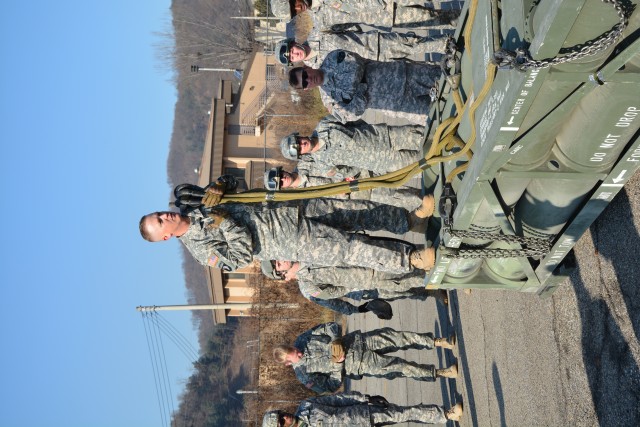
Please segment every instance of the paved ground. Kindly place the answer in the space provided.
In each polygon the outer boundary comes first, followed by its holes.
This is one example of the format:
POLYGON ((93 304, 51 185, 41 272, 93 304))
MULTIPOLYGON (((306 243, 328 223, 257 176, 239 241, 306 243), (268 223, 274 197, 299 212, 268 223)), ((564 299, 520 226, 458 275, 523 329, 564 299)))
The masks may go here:
POLYGON ((457 381, 450 380, 433 383, 402 379, 387 381, 372 379, 351 382, 348 387, 371 394, 381 394, 399 404, 434 403, 449 405, 452 401, 463 400, 466 409, 461 425, 488 426, 640 426, 640 345, 638 341, 640 330, 640 292, 637 255, 640 251, 640 176, 636 175, 574 248, 579 267, 550 298, 542 299, 533 294, 495 291, 450 291, 450 305, 446 309, 433 301, 392 303, 395 315, 392 321, 382 322, 370 314, 348 317, 347 329, 371 330, 382 326, 421 331, 432 331, 441 336, 455 330, 458 335, 458 348, 454 351, 401 351, 406 358, 443 367, 457 357, 462 372, 457 381))

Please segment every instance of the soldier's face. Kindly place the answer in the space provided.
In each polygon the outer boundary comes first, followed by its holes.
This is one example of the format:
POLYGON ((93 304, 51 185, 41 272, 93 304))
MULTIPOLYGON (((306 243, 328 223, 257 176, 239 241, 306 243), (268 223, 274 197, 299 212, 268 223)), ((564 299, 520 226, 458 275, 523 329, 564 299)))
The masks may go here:
POLYGON ((322 71, 308 67, 306 67, 302 70, 295 71, 296 73, 298 84, 295 89, 301 89, 308 90, 322 85, 324 79, 322 71))
POLYGON ((302 357, 302 353, 300 351, 296 350, 296 351, 290 353, 286 356, 285 361, 285 365, 289 366, 300 361, 302 357))
POLYGON ((280 184, 280 188, 288 188, 292 186, 293 180, 292 174, 286 171, 282 171, 281 173, 280 184))
POLYGON ((298 137, 299 150, 301 154, 305 154, 310 153, 313 147, 313 144, 310 138, 308 137, 298 137))
POLYGON ((151 240, 155 242, 163 240, 167 240, 173 236, 178 235, 182 227, 185 220, 180 214, 166 211, 167 212, 157 212, 150 214, 145 217, 145 226, 151 240))
POLYGON ((296 272, 291 272, 293 265, 294 267, 294 262, 290 261, 282 261, 276 260, 274 263, 274 267, 281 277, 286 281, 292 280, 296 278, 296 272))
POLYGON ((296 45, 293 45, 290 49, 290 61, 293 62, 299 62, 304 60, 306 56, 306 52, 304 48, 300 46, 296 45))
POLYGON ((309 8, 308 7, 307 3, 303 0, 295 0, 295 6, 294 6, 296 13, 296 15, 305 11, 309 8))
POLYGON ((279 427, 294 427, 297 423, 297 419, 292 415, 285 413, 283 413, 279 415, 278 422, 279 427))

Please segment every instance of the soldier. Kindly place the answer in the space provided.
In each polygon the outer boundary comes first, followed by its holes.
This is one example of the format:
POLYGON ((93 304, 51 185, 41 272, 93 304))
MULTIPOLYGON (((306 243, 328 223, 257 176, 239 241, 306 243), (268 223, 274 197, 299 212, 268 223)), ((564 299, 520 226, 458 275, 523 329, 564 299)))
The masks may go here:
POLYGON ((344 297, 356 300, 391 301, 402 299, 415 299, 424 301, 431 296, 446 305, 448 301, 446 290, 427 290, 424 286, 424 275, 418 271, 403 275, 386 274, 363 268, 317 267, 302 265, 296 262, 272 260, 261 262, 262 273, 271 279, 289 281, 296 280, 303 296, 311 301, 331 310, 347 315, 359 313, 373 312, 377 317, 386 320, 392 317, 391 308, 377 303, 373 304, 367 303, 356 306, 339 298, 344 297))
MULTIPOLYGON (((275 16, 284 19, 293 17, 304 12, 310 13, 316 28, 327 29, 342 24, 365 24, 388 31, 394 26, 411 27, 428 27, 440 24, 443 20, 438 17, 441 13, 433 7, 432 2, 428 2, 413 0, 382 1, 378 0, 342 0, 338 2, 331 0, 271 0, 271 10, 275 16), (287 12, 287 2, 289 7, 287 12), (425 7, 428 3, 430 7, 425 7)), ((443 13, 444 19, 449 20, 449 13, 443 13)))
POLYGON ((384 397, 364 395, 358 392, 353 391, 332 395, 315 397, 303 400, 298 407, 296 413, 292 414, 278 410, 266 412, 262 422, 262 427, 331 427, 335 426, 374 427, 410 422, 429 424, 445 424, 448 420, 459 421, 463 413, 462 403, 458 402, 448 410, 440 406, 422 404, 405 407, 389 403, 384 397))
POLYGON ((336 119, 343 123, 357 120, 368 110, 378 111, 391 118, 403 118, 412 123, 426 125, 430 103, 430 91, 441 72, 440 67, 432 65, 409 63, 401 61, 391 62, 380 62, 367 60, 354 53, 336 49, 327 56, 318 70, 306 66, 293 68, 289 73, 289 84, 296 89, 308 90, 318 86, 323 104, 336 119))
POLYGON ((444 369, 436 369, 434 365, 424 364, 405 360, 388 354, 397 351, 407 349, 431 349, 438 347, 453 349, 456 339, 455 334, 445 338, 434 338, 432 333, 418 333, 406 331, 396 331, 390 328, 383 328, 367 332, 355 331, 341 336, 340 327, 334 322, 319 325, 301 334, 295 341, 293 346, 281 345, 274 348, 273 352, 275 361, 292 367, 298 379, 308 388, 316 392, 335 392, 341 385, 344 377, 356 380, 366 376, 390 379, 402 377, 425 381, 433 381, 437 378, 456 378, 458 374, 457 362, 444 369))
POLYGON ((326 56, 332 51, 341 49, 353 52, 366 59, 384 62, 417 58, 423 60, 428 53, 445 53, 446 37, 435 38, 418 36, 413 33, 380 32, 376 30, 366 31, 347 31, 325 32, 314 29, 304 43, 299 43, 290 38, 281 41, 276 48, 276 57, 282 65, 291 65, 296 62, 301 62, 313 68, 318 68, 326 56))
MULTIPOLYGON (((200 211, 195 210, 186 215, 170 212, 156 212, 142 217, 139 226, 142 237, 153 242, 166 240, 176 236, 202 265, 233 271, 251 263, 254 256, 259 259, 292 259, 325 266, 340 265, 362 266, 397 273, 410 272, 413 268, 430 269, 436 260, 434 248, 415 249, 409 243, 393 240, 381 240, 362 234, 350 232, 385 230, 395 234, 404 234, 412 227, 421 227, 421 220, 404 209, 360 200, 313 199, 289 202, 256 204, 228 203, 216 206, 206 218, 200 211)), ((207 190, 219 199, 221 191, 212 187, 207 190)))
MULTIPOLYGON (((285 171, 282 167, 275 167, 264 173, 264 188, 273 191, 290 188, 304 188, 339 182, 365 178, 370 176, 368 171, 357 172, 353 169, 336 168, 330 172, 333 177, 316 176, 318 173, 313 162, 299 162, 300 171, 297 169, 292 172, 285 171)), ((421 196, 421 190, 413 187, 402 186, 397 188, 391 188, 381 187, 370 190, 353 192, 342 195, 333 195, 332 198, 359 200, 368 200, 404 208, 410 211, 417 209, 416 213, 425 217, 431 215, 429 207, 431 196, 421 196), (426 207, 420 208, 425 203, 426 207)))
POLYGON ((319 170, 328 172, 336 166, 368 170, 375 174, 379 175, 398 170, 419 160, 423 157, 422 151, 424 143, 423 127, 415 125, 397 126, 389 126, 385 124, 369 124, 363 121, 343 123, 330 115, 322 118, 310 136, 302 136, 296 132, 283 138, 280 145, 283 156, 291 160, 302 160, 317 163, 319 170))

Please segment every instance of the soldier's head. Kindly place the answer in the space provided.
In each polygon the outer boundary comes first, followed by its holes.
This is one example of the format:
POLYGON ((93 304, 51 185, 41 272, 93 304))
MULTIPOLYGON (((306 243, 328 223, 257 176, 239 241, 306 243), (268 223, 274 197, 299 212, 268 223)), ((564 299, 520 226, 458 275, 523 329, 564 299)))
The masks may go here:
POLYGON ((266 190, 273 191, 289 188, 298 188, 300 185, 300 181, 298 173, 285 171, 282 167, 275 167, 264 173, 264 186, 266 190))
POLYGON ((275 361, 280 364, 284 364, 287 366, 291 366, 291 365, 300 361, 303 355, 303 353, 295 347, 291 346, 281 345, 277 345, 273 350, 273 356, 275 361))
POLYGON ((299 160, 302 155, 310 153, 318 146, 318 138, 315 136, 301 136, 296 132, 284 137, 281 141, 281 151, 284 157, 290 160, 299 160))
POLYGON ((288 39, 282 40, 275 49, 275 53, 278 60, 282 65, 292 65, 293 63, 305 60, 311 54, 311 47, 306 43, 299 43, 289 37, 288 39))
POLYGON ((297 279, 297 271, 299 270, 300 266, 299 262, 291 261, 269 260, 261 261, 261 271, 269 278, 275 280, 280 280, 287 281, 297 279))
POLYGON ((324 82, 324 72, 318 69, 314 69, 305 65, 304 67, 295 67, 289 71, 289 83, 291 87, 297 90, 309 90, 321 86, 324 82))
POLYGON ((289 0, 291 18, 303 12, 312 7, 312 0, 289 0))
POLYGON ((140 219, 139 228, 141 235, 145 240, 152 242, 167 240, 173 237, 179 237, 187 231, 190 225, 190 221, 188 217, 174 212, 165 211, 163 212, 155 212, 144 216, 140 219))
POLYGON ((279 410, 273 410, 275 411, 270 411, 264 414, 262 423, 262 427, 294 427, 298 425, 298 421, 297 417, 289 413, 279 410))

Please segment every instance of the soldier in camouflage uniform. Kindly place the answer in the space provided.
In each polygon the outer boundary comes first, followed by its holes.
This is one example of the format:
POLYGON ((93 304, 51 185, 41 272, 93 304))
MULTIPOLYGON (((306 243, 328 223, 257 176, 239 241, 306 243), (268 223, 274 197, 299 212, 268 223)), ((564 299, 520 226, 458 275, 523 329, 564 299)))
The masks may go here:
POLYGON ((376 30, 366 31, 347 31, 333 32, 317 31, 315 28, 304 43, 298 43, 293 39, 286 39, 280 42, 276 49, 276 57, 282 65, 291 65, 296 62, 301 62, 313 68, 319 68, 322 62, 329 53, 335 50, 341 49, 355 53, 366 59, 384 62, 409 59, 416 57, 423 59, 427 53, 445 53, 446 37, 435 38, 418 36, 412 33, 380 32, 376 30))
POLYGON ((391 30, 392 26, 415 27, 427 27, 440 24, 439 13, 430 2, 411 0, 398 0, 394 2, 381 0, 271 0, 271 9, 275 16, 284 19, 288 17, 292 18, 297 15, 304 12, 310 13, 314 22, 314 27, 325 29, 344 24, 365 24, 385 30, 391 30))
POLYGON ((349 167, 368 170, 375 174, 379 175, 398 170, 421 159, 424 142, 424 127, 415 125, 397 126, 389 126, 385 124, 369 124, 363 121, 343 123, 330 115, 321 119, 311 136, 302 136, 297 133, 293 133, 283 138, 280 145, 283 156, 291 160, 303 160, 316 163, 321 176, 336 166, 349 167))
POLYGON ((432 349, 437 346, 451 350, 455 344, 455 335, 445 338, 434 338, 432 333, 418 333, 406 331, 396 331, 390 328, 383 328, 367 332, 356 331, 340 336, 340 328, 335 322, 317 326, 301 334, 296 340, 293 346, 277 346, 274 350, 274 360, 292 367, 297 377, 306 387, 318 392, 334 392, 339 388, 344 377, 352 379, 360 379, 365 376, 392 379, 402 377, 425 381, 433 381, 437 378, 456 378, 458 374, 456 363, 444 369, 436 369, 434 365, 424 364, 405 360, 387 353, 408 349, 432 349))
POLYGON ((414 299, 424 301, 430 296, 448 305, 447 293, 443 290, 427 290, 424 286, 424 274, 418 270, 407 274, 401 275, 382 273, 364 268, 320 267, 306 266, 296 262, 270 260, 261 262, 262 273, 274 280, 297 280, 300 291, 304 297, 324 307, 342 314, 347 315, 372 311, 381 319, 375 308, 362 304, 357 306, 341 299, 343 297, 355 300, 377 300, 392 301, 402 299, 414 299))
POLYGON ((316 70, 306 66, 293 68, 289 73, 289 83, 293 88, 307 90, 318 86, 323 104, 334 117, 341 122, 357 121, 368 110, 375 110, 391 118, 403 118, 412 123, 426 125, 431 100, 429 94, 441 72, 440 66, 402 62, 379 62, 364 59, 356 54, 338 49, 327 55, 320 68, 316 70))
POLYGON ((431 248, 416 250, 406 242, 376 239, 367 235, 350 232, 384 230, 401 235, 409 230, 410 213, 404 209, 372 202, 328 199, 315 199, 289 202, 256 204, 228 203, 214 207, 206 218, 198 210, 186 215, 169 212, 156 212, 142 217, 139 224, 141 235, 148 241, 159 241, 177 237, 202 265, 233 271, 251 263, 254 256, 259 259, 289 259, 302 261, 317 265, 352 265, 405 274, 415 268, 429 269, 435 261, 435 251, 431 248))
POLYGON ((332 395, 315 397, 303 400, 298 407, 295 414, 277 410, 268 412, 263 416, 262 427, 374 427, 410 422, 426 424, 445 424, 448 420, 459 421, 463 413, 462 403, 457 403, 447 411, 442 406, 422 404, 404 407, 390 403, 382 396, 370 396, 353 391, 332 395))
MULTIPOLYGON (((285 171, 280 167, 273 168, 265 172, 264 181, 265 188, 274 191, 290 188, 304 188, 363 178, 371 176, 368 171, 357 172, 353 170, 346 170, 340 167, 330 171, 332 178, 315 175, 319 173, 315 168, 313 162, 309 163, 301 161, 297 169, 292 172, 285 171)), ((403 186, 396 188, 389 188, 381 187, 370 190, 353 192, 347 194, 329 196, 333 198, 359 200, 367 200, 399 207, 412 211, 420 206, 423 202, 420 189, 412 187, 403 186)))

